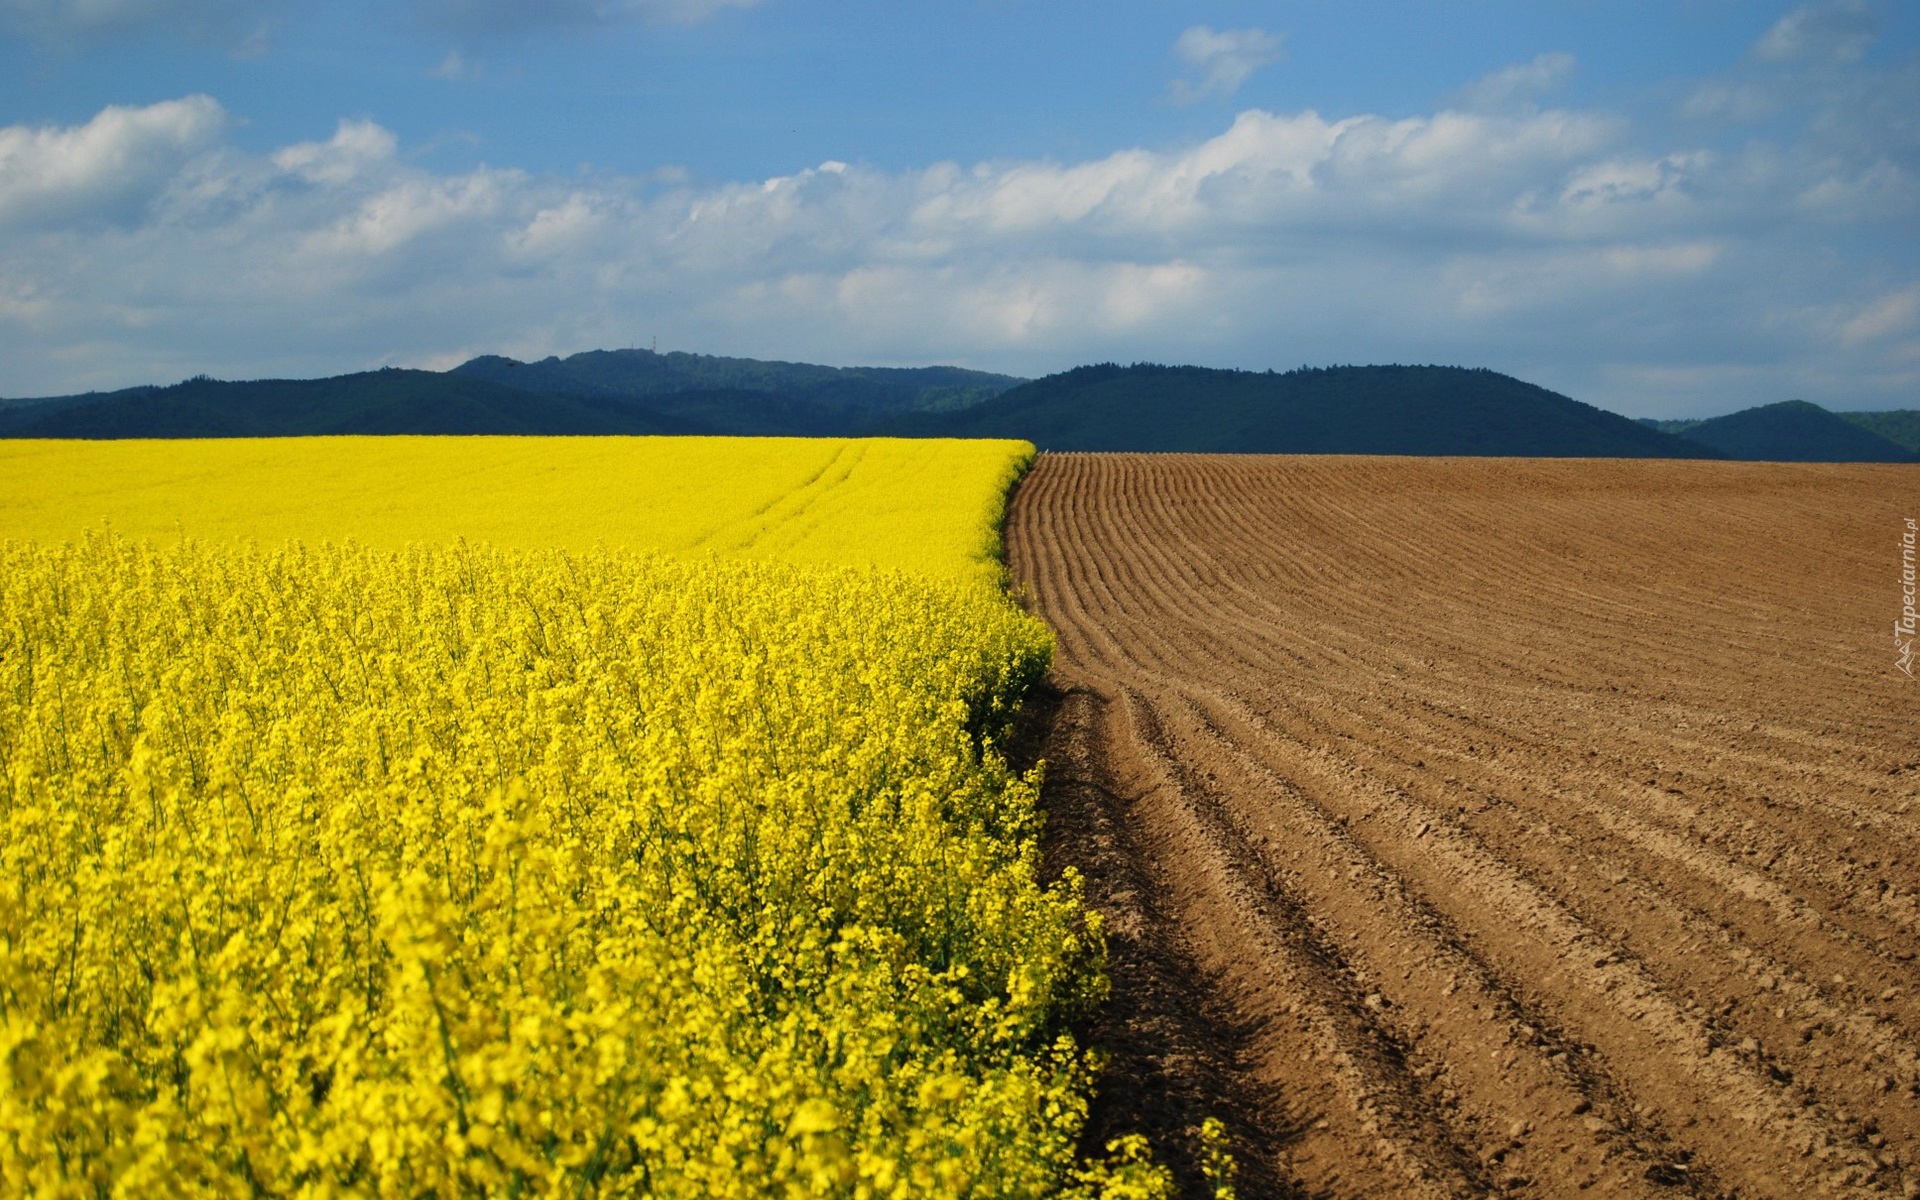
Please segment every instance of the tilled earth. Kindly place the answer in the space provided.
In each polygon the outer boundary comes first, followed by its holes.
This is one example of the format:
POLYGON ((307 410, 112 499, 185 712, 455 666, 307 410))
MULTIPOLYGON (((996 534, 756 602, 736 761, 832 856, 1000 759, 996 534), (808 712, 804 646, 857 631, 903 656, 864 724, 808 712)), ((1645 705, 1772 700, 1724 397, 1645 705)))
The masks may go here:
POLYGON ((1145 1128, 1196 1193, 1191 1130, 1209 1113, 1229 1122, 1244 1196, 1920 1195, 1920 684, 1894 669, 1902 519, 1920 513, 1920 470, 1908 467, 1655 462, 1160 455, 1044 455, 1016 493, 1006 532, 1014 573, 1061 639, 1046 713, 1050 863, 1078 867, 1111 932, 1116 992, 1089 1034, 1110 1049, 1092 1136, 1145 1128))

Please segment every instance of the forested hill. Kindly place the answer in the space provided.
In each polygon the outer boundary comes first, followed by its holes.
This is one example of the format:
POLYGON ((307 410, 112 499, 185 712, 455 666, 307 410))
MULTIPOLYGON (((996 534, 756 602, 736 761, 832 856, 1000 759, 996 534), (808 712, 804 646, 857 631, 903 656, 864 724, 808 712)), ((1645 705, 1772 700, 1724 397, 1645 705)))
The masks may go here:
POLYGON ((848 368, 642 350, 614 350, 527 362, 485 355, 446 372, 386 369, 321 379, 226 382, 200 376, 175 385, 31 400, 0 401, 0 437, 113 439, 378 434, 861 436, 1011 437, 1031 440, 1043 449, 1440 455, 1645 457, 1855 461, 1920 461, 1920 412, 1835 413, 1794 400, 1703 421, 1635 421, 1491 370, 1435 366, 1344 366, 1273 373, 1144 364, 1086 366, 1032 381, 954 367, 848 368))
POLYGON ((785 426, 779 432, 847 433, 875 420, 897 413, 959 409, 989 399, 1024 381, 1016 377, 943 366, 916 368, 833 367, 809 364, 629 349, 593 351, 525 363, 497 356, 481 356, 453 369, 453 373, 528 390, 638 402, 694 420, 731 424, 741 396, 758 395, 769 410, 753 415, 748 423, 758 428, 773 419, 785 426))
POLYGON ((1906 409, 1902 410, 1840 412, 1835 414, 1848 422, 1901 446, 1911 452, 1920 454, 1920 410, 1906 409))
POLYGON ((0 403, 0 437, 96 438, 282 436, 326 434, 615 434, 854 435, 887 415, 975 403, 1021 381, 1013 377, 953 368, 842 368, 638 350, 592 352, 527 364, 495 356, 479 357, 449 372, 388 369, 313 380, 220 381, 200 376, 172 386, 0 403))
POLYGON ((269 380, 232 383, 199 377, 174 385, 10 404, 0 410, 0 436, 86 439, 240 437, 348 434, 649 434, 703 432, 684 421, 606 399, 544 395, 476 379, 422 371, 393 369, 313 380, 269 380))
POLYGON ((958 413, 910 415, 885 422, 882 431, 912 436, 1021 437, 1053 450, 1097 450, 1519 456, 1720 457, 1716 451, 1491 370, 1435 366, 1352 366, 1300 369, 1278 374, 1182 367, 1101 364, 1039 379, 958 413))
POLYGON ((1732 458, 1769 461, 1842 462, 1909 462, 1919 460, 1920 424, 1911 410, 1880 413, 1834 413, 1806 401, 1789 400, 1702 420, 1648 421, 1643 423, 1714 449, 1732 458))

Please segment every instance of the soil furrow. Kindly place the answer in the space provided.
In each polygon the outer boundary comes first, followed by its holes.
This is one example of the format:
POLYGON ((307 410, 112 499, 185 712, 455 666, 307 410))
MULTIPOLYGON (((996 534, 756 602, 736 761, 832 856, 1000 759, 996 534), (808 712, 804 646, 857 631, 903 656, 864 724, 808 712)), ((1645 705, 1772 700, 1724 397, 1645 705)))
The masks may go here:
POLYGON ((1078 866, 1113 933, 1114 996, 1089 1033, 1113 1049, 1091 1135, 1104 1138, 1142 1123, 1195 1196, 1192 1131, 1209 1112, 1227 1118, 1243 1165, 1242 1196, 1920 1195, 1920 757, 1915 686, 1890 666, 1903 506, 1920 473, 1898 466, 1045 454, 1014 496, 1007 532, 1008 559, 1028 601, 1059 633, 1047 793, 1049 863, 1078 866))

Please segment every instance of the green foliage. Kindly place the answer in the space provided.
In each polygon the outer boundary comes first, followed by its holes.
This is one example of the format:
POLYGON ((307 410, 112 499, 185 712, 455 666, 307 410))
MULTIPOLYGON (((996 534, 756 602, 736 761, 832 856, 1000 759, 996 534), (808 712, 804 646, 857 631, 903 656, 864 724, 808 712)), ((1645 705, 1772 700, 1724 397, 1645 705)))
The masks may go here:
POLYGON ((199 377, 169 387, 132 389, 95 396, 62 398, 0 410, 0 436, 81 439, 242 437, 363 434, 664 434, 705 432, 697 423, 601 398, 535 394, 477 379, 415 370, 384 370, 323 379, 226 382, 199 377))
POLYGON ((910 436, 1008 436, 1032 441, 1044 450, 1083 450, 1662 457, 1714 457, 1713 452, 1613 414, 1492 371, 1432 366, 1305 367, 1282 374, 1162 366, 1099 364, 1036 380, 956 414, 902 417, 880 429, 910 436))
POLYGON ((1746 460, 1818 462, 1914 462, 1914 451, 1807 401, 1792 400, 1753 408, 1700 422, 1680 435, 1729 457, 1746 460))
POLYGON ((650 409, 712 424, 712 432, 812 435, 848 434, 881 417, 904 412, 953 410, 990 398, 1021 382, 1018 378, 950 367, 902 368, 840 368, 808 364, 629 349, 588 352, 527 363, 486 355, 455 368, 453 373, 535 391, 590 396, 645 404, 650 409))
POLYGON ((1175 1181, 1170 1170, 1154 1161, 1146 1139, 1140 1135, 1129 1135, 1108 1142, 1105 1147, 1106 1158, 1086 1165, 1073 1173, 1070 1184, 1061 1195, 1061 1200, 1168 1200, 1174 1193, 1175 1181))
POLYGON ((1920 410, 1906 409, 1874 412, 1851 412, 1834 414, 1853 424, 1916 453, 1920 453, 1920 410))
POLYGON ((840 436, 857 433, 881 417, 904 412, 953 410, 992 397, 1020 380, 957 368, 843 368, 635 350, 597 351, 531 363, 484 355, 446 373, 391 369, 312 380, 218 381, 202 375, 168 387, 138 387, 110 393, 0 402, 0 437, 112 439, 127 438, 260 437, 328 434, 470 434, 840 436))
POLYGON ((1215 1200, 1238 1200, 1234 1183, 1237 1173, 1237 1164, 1228 1148, 1228 1140, 1225 1125, 1219 1118, 1209 1116, 1202 1124, 1200 1131, 1203 1175, 1210 1187, 1215 1200))

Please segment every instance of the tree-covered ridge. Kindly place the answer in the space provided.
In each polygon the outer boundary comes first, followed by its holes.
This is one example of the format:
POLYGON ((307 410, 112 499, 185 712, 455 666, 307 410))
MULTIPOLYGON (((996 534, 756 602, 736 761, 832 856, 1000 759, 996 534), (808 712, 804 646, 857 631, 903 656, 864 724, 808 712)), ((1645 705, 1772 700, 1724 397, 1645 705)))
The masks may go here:
POLYGON ((105 393, 0 402, 0 437, 84 438, 290 436, 320 434, 699 434, 775 436, 841 436, 857 434, 883 416, 899 412, 944 410, 978 402, 1020 381, 1013 377, 955 368, 843 368, 639 350, 590 352, 528 364, 492 355, 477 358, 447 372, 389 369, 311 380, 222 381, 200 376, 166 387, 143 386, 105 393))
POLYGON ((1804 400, 1787 400, 1707 419, 1645 420, 1643 424, 1686 439, 1736 459, 1764 461, 1913 462, 1920 447, 1920 414, 1909 410, 1880 413, 1834 413, 1804 400))
POLYGON ((1084 367, 1028 383, 959 413, 900 417, 881 428, 909 435, 1016 436, 1054 450, 1168 451, 1533 456, 1712 457, 1715 453, 1619 416, 1491 370, 1441 366, 1340 366, 1265 373, 1182 366, 1102 364, 1084 367))
POLYGON ((656 434, 709 432, 672 416, 606 398, 534 393, 473 378, 423 371, 390 369, 315 380, 275 380, 228 382, 199 376, 168 387, 146 387, 96 395, 61 398, 0 408, 0 436, 101 439, 142 438, 260 437, 337 434, 656 434))
POLYGON ((1875 412, 1846 412, 1835 414, 1847 421, 1916 453, 1920 453, 1920 410, 1906 409, 1875 412))
POLYGON ((816 424, 818 429, 792 428, 790 432, 845 432, 849 423, 905 411, 945 411, 978 403, 1022 382, 1019 378, 946 366, 915 368, 838 367, 637 349, 599 350, 529 362, 485 355, 454 368, 454 372, 530 390, 638 400, 675 396, 694 414, 734 411, 748 395, 758 394, 763 407, 778 411, 781 424, 816 424))
POLYGON ((1303 367, 1285 372, 1224 370, 1194 366, 1091 364, 1032 381, 955 367, 851 368, 644 350, 611 350, 529 362, 483 355, 446 372, 388 369, 317 380, 220 381, 200 376, 169 387, 138 387, 110 393, 0 402, 0 437, 92 439, 293 436, 320 434, 428 434, 1010 437, 1061 450, 1263 452, 1574 457, 1711 457, 1787 461, 1911 461, 1920 450, 1920 411, 1836 414, 1800 400, 1767 405, 1712 419, 1632 420, 1486 368, 1410 365, 1303 367))

